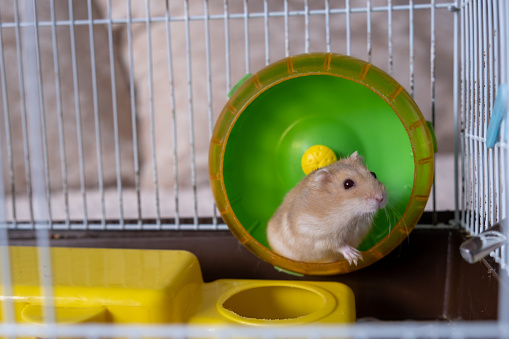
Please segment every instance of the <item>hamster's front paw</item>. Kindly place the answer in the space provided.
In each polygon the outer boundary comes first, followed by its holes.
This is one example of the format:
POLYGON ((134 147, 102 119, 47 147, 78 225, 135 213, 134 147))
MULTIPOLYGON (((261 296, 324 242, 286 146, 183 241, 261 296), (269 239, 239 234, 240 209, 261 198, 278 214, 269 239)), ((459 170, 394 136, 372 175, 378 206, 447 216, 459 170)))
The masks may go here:
POLYGON ((349 263, 350 264, 355 263, 353 264, 357 265, 358 260, 362 260, 362 254, 357 249, 352 247, 348 245, 344 245, 338 249, 338 252, 344 256, 344 257, 349 263))

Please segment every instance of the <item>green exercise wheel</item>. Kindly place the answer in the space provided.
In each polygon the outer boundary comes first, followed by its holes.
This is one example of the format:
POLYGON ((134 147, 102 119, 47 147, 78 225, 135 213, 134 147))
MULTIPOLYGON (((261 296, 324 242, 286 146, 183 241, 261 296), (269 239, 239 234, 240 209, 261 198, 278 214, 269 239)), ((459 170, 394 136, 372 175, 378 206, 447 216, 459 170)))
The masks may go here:
POLYGON ((217 206, 225 222, 239 241, 258 257, 283 270, 308 275, 329 275, 349 272, 370 265, 386 255, 402 242, 415 226, 423 212, 428 199, 433 180, 435 143, 433 131, 406 90, 388 74, 371 64, 352 57, 330 53, 313 53, 292 56, 276 62, 251 75, 245 76, 233 90, 216 124, 210 144, 209 159, 210 182, 217 206), (388 194, 388 207, 377 214, 372 230, 358 248, 362 252, 363 260, 356 265, 351 265, 345 260, 329 263, 307 263, 290 260, 271 251, 266 238, 267 223, 287 193, 305 176, 301 163, 306 150, 315 145, 323 145, 333 151, 337 158, 345 157, 356 151, 365 158, 368 168, 376 173, 380 181, 386 186, 388 194))

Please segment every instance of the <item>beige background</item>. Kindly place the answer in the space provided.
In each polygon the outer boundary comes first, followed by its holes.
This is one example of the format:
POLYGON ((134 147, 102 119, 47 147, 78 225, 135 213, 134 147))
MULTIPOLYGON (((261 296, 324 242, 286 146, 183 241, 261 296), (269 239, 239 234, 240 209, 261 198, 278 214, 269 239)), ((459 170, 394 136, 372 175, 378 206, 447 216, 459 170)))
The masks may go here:
MULTIPOLYGON (((146 25, 147 9, 145 1, 134 1, 131 10, 132 21, 129 40, 126 1, 114 1, 109 12, 107 0, 94 0, 90 9, 85 1, 74 1, 72 12, 75 20, 86 20, 90 11, 94 19, 113 18, 111 45, 109 39, 108 26, 99 22, 92 29, 95 53, 91 57, 90 26, 79 23, 75 25, 76 59, 72 59, 71 34, 67 1, 56 0, 55 17, 63 23, 56 28, 60 79, 61 110, 65 143, 65 155, 71 220, 84 218, 76 118, 79 111, 83 138, 84 172, 88 218, 100 218, 102 214, 99 181, 96 128, 100 130, 106 218, 119 218, 120 209, 117 187, 117 171, 121 180, 125 218, 138 218, 134 163, 132 117, 136 118, 142 211, 142 217, 157 216, 152 141, 155 145, 161 217, 175 216, 173 130, 177 130, 179 189, 179 212, 182 217, 194 214, 191 149, 191 112, 194 134, 195 162, 198 214, 209 217, 213 212, 213 201, 208 184, 207 158, 210 127, 209 114, 214 122, 227 99, 226 92, 248 71, 255 72, 269 62, 285 57, 284 17, 270 17, 265 24, 263 1, 249 1, 249 12, 261 15, 249 19, 249 62, 246 66, 244 6, 242 1, 228 1, 228 11, 232 17, 228 22, 229 52, 226 56, 225 20, 214 18, 224 14, 225 8, 223 1, 209 0, 210 58, 210 99, 208 89, 205 21, 197 18, 205 15, 204 2, 191 0, 189 10, 189 36, 186 35, 185 6, 181 1, 171 1, 171 69, 169 69, 169 49, 165 22, 166 8, 163 1, 151 1, 149 15, 156 20, 146 25), (114 103, 118 112, 119 156, 121 168, 117 170, 113 112, 114 103), (91 61, 95 61, 97 98, 95 103, 91 61), (113 61, 116 87, 112 90, 111 63, 113 61), (269 37, 269 54, 265 52, 265 35, 269 37), (74 65, 78 78, 76 90, 73 73, 74 65), (136 96, 131 100, 131 84, 136 96), (134 83, 130 83, 130 64, 134 83), (190 65, 186 53, 188 47, 190 52, 190 65)), ((445 8, 438 8, 436 12, 435 107, 437 136, 439 147, 437 158, 437 207, 441 210, 454 208, 453 135, 453 45, 453 14, 445 8)), ((410 33, 409 10, 392 11, 392 74, 407 90, 412 92, 426 119, 431 120, 431 18, 429 9, 415 9, 414 14, 414 77, 410 75, 410 33)), ((2 31, 4 61, 6 65, 7 93, 11 131, 15 202, 11 197, 9 150, 6 144, 5 113, 0 121, 4 179, 8 205, 8 217, 12 219, 14 202, 18 218, 25 219, 29 214, 27 192, 20 85, 18 73, 19 57, 17 53, 14 27, 6 27, 2 31)), ((52 30, 50 25, 43 25, 39 30, 39 43, 46 124, 49 175, 52 198, 52 213, 55 220, 66 217, 62 175, 62 161, 58 122, 59 106, 55 77, 52 30)), ((390 72, 389 58, 388 11, 371 11, 371 61, 380 68, 390 72)), ((351 55, 368 60, 368 17, 364 10, 367 1, 351 0, 351 55)), ((331 52, 346 53, 346 14, 330 14, 331 52)), ((296 54, 305 52, 305 15, 289 17, 289 53, 296 54)), ((309 51, 326 51, 325 15, 309 15, 309 51)), ((15 18, 13 5, 3 0, 0 4, 0 17, 3 23, 13 23, 15 18)), ((37 5, 38 20, 46 22, 52 17, 49 1, 39 1, 37 5)), ((268 1, 268 12, 281 14, 284 10, 283 1, 268 1)), ((289 12, 304 11, 304 1, 289 1, 289 12)), ((309 11, 323 8, 324 2, 310 0, 309 11)), ((345 1, 330 1, 331 10, 345 8, 345 1)), ((387 1, 372 0, 373 9, 386 6, 387 1)), ((393 0, 393 6, 406 5, 407 1, 393 0)), ((26 74, 25 83, 40 79, 26 74)), ((20 21, 26 18, 25 11, 20 7, 20 21)), ((413 1, 417 5, 427 1, 413 1)))

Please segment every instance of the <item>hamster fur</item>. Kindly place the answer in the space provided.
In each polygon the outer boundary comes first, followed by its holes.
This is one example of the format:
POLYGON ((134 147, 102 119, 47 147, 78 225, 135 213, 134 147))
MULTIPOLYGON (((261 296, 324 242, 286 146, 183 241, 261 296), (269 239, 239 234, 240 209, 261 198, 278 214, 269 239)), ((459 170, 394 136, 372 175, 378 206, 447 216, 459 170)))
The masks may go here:
POLYGON ((296 261, 323 263, 332 262, 345 259, 351 264, 357 265, 358 260, 362 260, 362 255, 356 248, 366 236, 372 227, 373 219, 378 210, 384 208, 387 202, 387 193, 385 187, 365 165, 363 157, 354 152, 351 156, 341 159, 330 165, 312 172, 300 181, 285 197, 283 201, 267 224, 267 236, 269 244, 273 251, 280 255, 296 261))

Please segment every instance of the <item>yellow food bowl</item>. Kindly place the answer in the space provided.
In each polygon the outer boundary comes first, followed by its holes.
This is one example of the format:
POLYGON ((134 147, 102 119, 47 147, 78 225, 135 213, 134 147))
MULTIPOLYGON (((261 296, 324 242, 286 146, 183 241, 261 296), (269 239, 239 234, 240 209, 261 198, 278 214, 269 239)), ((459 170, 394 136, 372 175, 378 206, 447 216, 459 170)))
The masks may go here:
POLYGON ((214 282, 205 284, 203 288, 204 299, 190 318, 187 322, 196 324, 207 323, 260 326, 276 326, 301 325, 315 323, 346 323, 355 322, 354 296, 350 288, 343 284, 332 282, 301 282, 246 280, 218 280, 214 282))
MULTIPOLYGON (((300 282, 253 280, 219 280, 204 284, 198 260, 192 253, 185 251, 69 248, 51 248, 52 288, 52 303, 55 307, 55 318, 58 323, 72 324, 88 322, 123 323, 183 323, 206 324, 238 324, 260 326, 296 325, 314 323, 343 323, 355 321, 355 310, 353 292, 345 285, 334 282, 300 282)), ((1 289, 0 304, 9 301, 13 305, 14 317, 17 322, 37 324, 44 323, 44 304, 45 298, 39 274, 37 248, 31 247, 9 247, 12 278, 12 295, 5 295, 5 287, 1 289)), ((0 320, 4 320, 4 315, 0 313, 0 320)))

